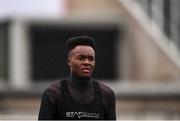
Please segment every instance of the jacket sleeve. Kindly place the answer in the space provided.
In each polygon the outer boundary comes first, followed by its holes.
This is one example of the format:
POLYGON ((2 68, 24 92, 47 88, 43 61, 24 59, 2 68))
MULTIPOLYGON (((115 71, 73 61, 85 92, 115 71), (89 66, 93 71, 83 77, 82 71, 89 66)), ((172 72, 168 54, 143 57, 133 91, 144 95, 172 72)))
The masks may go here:
POLYGON ((55 96, 56 95, 54 95, 48 90, 46 90, 43 94, 41 99, 41 103, 39 113, 38 120, 53 120, 55 118, 56 112, 56 101, 57 103, 56 99, 57 100, 55 96))
POLYGON ((110 119, 115 120, 116 120, 116 105, 115 100, 116 102, 114 91, 112 94, 112 99, 110 105, 110 119))
POLYGON ((108 120, 116 120, 116 107, 115 109, 116 105, 115 100, 115 95, 113 91, 111 91, 111 92, 108 97, 109 97, 107 101, 107 105, 106 116, 105 118, 108 120))

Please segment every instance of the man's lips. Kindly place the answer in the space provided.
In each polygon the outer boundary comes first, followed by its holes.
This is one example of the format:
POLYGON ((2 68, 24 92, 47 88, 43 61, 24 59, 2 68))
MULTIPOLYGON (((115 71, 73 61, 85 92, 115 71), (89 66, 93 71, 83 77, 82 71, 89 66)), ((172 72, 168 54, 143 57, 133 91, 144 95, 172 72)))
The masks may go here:
POLYGON ((88 73, 92 70, 89 68, 82 68, 81 70, 85 73, 88 73))

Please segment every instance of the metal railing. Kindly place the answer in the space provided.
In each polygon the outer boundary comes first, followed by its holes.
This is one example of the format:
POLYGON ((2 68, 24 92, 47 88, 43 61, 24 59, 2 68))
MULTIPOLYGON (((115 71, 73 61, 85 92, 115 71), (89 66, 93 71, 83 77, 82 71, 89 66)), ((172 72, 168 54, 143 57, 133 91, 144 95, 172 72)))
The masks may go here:
POLYGON ((178 0, 136 0, 137 2, 147 14, 150 18, 151 19, 157 23, 161 29, 164 34, 169 38, 169 41, 173 42, 176 46, 177 47, 179 52, 180 52, 180 17, 179 13, 180 9, 180 1, 178 0))

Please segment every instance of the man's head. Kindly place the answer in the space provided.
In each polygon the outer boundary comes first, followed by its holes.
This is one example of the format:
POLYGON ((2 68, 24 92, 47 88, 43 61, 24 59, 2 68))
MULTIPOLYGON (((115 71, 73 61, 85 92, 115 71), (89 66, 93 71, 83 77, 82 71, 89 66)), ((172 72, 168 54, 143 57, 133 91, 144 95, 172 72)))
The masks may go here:
POLYGON ((81 77, 90 77, 92 75, 95 65, 95 50, 94 52, 95 46, 95 41, 92 37, 86 36, 75 36, 77 37, 73 37, 67 40, 68 58, 68 64, 70 68, 71 73, 75 73, 77 75, 81 77))

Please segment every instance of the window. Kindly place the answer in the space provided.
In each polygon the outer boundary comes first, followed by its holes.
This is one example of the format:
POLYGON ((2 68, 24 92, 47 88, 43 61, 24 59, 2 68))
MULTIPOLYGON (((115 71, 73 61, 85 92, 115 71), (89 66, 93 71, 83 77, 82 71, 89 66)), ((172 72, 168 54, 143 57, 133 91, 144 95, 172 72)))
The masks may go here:
POLYGON ((8 78, 8 24, 9 26, 8 22, 6 23, 0 23, 0 78, 3 79, 7 80, 8 78))
POLYGON ((170 0, 164 0, 164 30, 165 34, 169 37, 171 37, 171 33, 170 29, 171 21, 170 15, 171 11, 169 10, 171 10, 170 5, 171 7, 170 2, 171 4, 170 0))
POLYGON ((66 40, 70 37, 78 35, 89 35, 95 38, 97 47, 96 50, 96 68, 94 74, 94 78, 103 79, 113 79, 117 78, 117 53, 115 49, 117 44, 116 45, 118 34, 119 34, 117 25, 103 25, 99 26, 95 25, 75 25, 60 25, 56 26, 54 25, 50 26, 40 25, 31 25, 30 30, 31 41, 32 47, 32 71, 31 75, 34 81, 35 80, 48 80, 60 78, 65 77, 69 74, 69 70, 67 64, 67 59, 66 61, 67 55, 65 45, 66 40))

